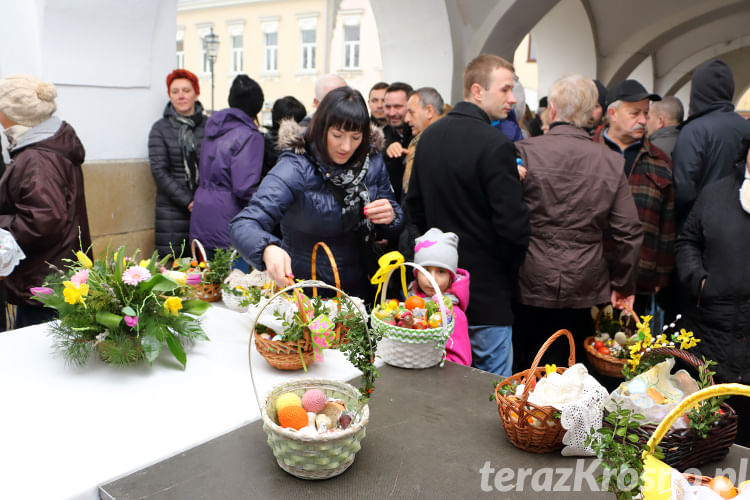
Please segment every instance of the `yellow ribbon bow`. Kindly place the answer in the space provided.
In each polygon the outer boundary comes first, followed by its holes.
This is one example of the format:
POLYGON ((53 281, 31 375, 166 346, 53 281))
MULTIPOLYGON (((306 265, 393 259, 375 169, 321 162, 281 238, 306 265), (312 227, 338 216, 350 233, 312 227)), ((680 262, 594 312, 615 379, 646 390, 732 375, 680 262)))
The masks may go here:
POLYGON ((377 299, 386 280, 391 272, 400 267, 402 286, 405 298, 408 294, 406 283, 406 269, 404 265, 405 259, 403 255, 397 251, 392 251, 381 256, 378 260, 379 269, 372 277, 370 281, 373 285, 377 284, 378 288, 376 293, 374 307, 377 303, 377 299))

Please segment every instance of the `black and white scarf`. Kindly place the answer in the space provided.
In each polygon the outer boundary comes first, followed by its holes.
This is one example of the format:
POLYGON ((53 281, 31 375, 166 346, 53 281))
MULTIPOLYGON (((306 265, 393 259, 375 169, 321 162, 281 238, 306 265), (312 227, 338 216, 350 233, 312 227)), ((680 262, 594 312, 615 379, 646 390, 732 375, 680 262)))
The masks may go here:
POLYGON ((331 167, 321 160, 316 153, 307 155, 326 182, 332 186, 334 195, 341 205, 341 213, 344 231, 361 230, 368 237, 372 234, 374 229, 372 223, 364 215, 363 207, 371 202, 370 195, 364 181, 369 170, 369 156, 366 157, 363 163, 356 163, 350 166, 342 167, 331 167))
POLYGON ((183 164, 188 186, 191 191, 195 191, 199 180, 199 166, 198 145, 194 133, 196 122, 192 119, 176 113, 169 117, 171 124, 178 129, 178 142, 182 155, 183 164))

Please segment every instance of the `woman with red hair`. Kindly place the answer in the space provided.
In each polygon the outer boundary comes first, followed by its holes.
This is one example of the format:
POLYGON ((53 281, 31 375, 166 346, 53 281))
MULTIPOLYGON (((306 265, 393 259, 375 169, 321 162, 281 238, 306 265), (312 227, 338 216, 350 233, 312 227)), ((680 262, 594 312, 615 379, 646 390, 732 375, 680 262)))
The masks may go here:
POLYGON ((148 144, 150 166, 157 189, 155 216, 155 247, 162 256, 174 251, 179 256, 181 248, 188 238, 191 213, 194 193, 198 184, 200 145, 203 139, 206 119, 202 106, 198 99, 200 90, 198 78, 192 72, 182 69, 176 69, 167 76, 166 81, 169 98, 161 119, 154 123, 150 132, 148 144))

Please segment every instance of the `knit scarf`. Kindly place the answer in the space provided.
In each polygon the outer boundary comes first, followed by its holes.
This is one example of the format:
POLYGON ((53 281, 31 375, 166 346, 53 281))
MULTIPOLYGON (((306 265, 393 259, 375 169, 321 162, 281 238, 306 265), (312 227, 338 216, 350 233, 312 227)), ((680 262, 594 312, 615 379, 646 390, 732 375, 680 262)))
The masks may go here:
POLYGON ((332 167, 323 162, 317 153, 311 153, 306 154, 326 182, 333 186, 334 195, 342 206, 341 213, 344 231, 364 230, 365 235, 371 235, 373 231, 373 225, 364 215, 363 210, 365 205, 370 203, 370 195, 364 181, 369 169, 369 156, 365 158, 364 163, 358 163, 345 167, 332 167))
POLYGON ((178 128, 178 143, 182 154, 183 164, 188 186, 191 191, 195 191, 199 180, 199 170, 198 166, 199 162, 198 149, 198 145, 195 136, 193 132, 196 126, 195 121, 190 118, 175 113, 175 114, 169 117, 170 123, 176 128, 178 128))

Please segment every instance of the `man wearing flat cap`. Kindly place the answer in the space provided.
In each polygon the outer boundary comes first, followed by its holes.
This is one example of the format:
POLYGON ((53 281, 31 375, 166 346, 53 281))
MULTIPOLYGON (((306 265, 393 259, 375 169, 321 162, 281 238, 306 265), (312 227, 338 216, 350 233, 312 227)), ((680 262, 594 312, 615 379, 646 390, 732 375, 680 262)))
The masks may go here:
POLYGON ((674 194, 672 164, 668 155, 650 143, 645 134, 650 101, 660 101, 660 96, 649 93, 637 80, 625 80, 607 91, 607 114, 610 124, 598 135, 598 141, 624 156, 623 168, 632 192, 644 233, 637 275, 635 311, 643 314, 650 306, 653 294, 668 285, 674 262, 673 246, 675 237, 674 194))

